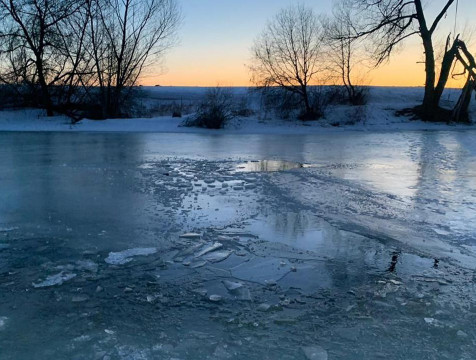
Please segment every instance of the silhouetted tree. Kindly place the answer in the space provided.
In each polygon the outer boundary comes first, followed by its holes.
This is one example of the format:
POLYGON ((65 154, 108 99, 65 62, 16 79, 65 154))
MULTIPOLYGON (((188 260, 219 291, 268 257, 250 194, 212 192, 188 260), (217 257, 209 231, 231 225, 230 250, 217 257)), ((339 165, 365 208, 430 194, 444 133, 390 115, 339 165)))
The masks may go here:
MULTIPOLYGON (((426 119, 432 120, 435 112, 439 107, 439 103, 442 91, 437 91, 436 76, 436 68, 434 42, 434 35, 440 23, 455 0, 446 0, 434 19, 430 23, 421 0, 346 0, 347 6, 351 7, 358 16, 357 21, 353 24, 355 36, 360 37, 371 37, 374 46, 376 63, 380 64, 387 59, 398 45, 413 35, 419 35, 422 41, 425 59, 425 92, 421 110, 422 116, 426 119)), ((447 73, 441 72, 439 81, 440 85, 445 84, 448 77, 447 73)))
POLYGON ((323 29, 318 19, 312 10, 299 5, 290 7, 279 12, 255 41, 252 51, 253 62, 250 68, 252 75, 252 81, 256 84, 263 87, 278 86, 292 93, 296 94, 301 98, 304 109, 303 118, 308 119, 316 118, 319 114, 312 106, 309 90, 309 86, 313 84, 321 70, 322 63, 323 29))
POLYGON ((367 88, 357 85, 358 81, 362 81, 362 77, 357 80, 356 68, 363 69, 365 60, 362 43, 359 38, 353 36, 354 32, 352 27, 350 10, 343 2, 339 2, 335 6, 332 17, 328 17, 322 18, 323 25, 325 30, 326 46, 326 60, 332 77, 336 79, 338 83, 344 87, 347 99, 351 104, 358 105, 365 103, 367 94, 367 88))
POLYGON ((90 54, 93 60, 95 73, 94 84, 99 87, 102 112, 102 117, 123 115, 121 105, 125 103, 133 87, 146 66, 158 60, 173 43, 175 32, 180 21, 180 13, 176 0, 88 0, 88 9, 90 21, 89 28, 90 54))
POLYGON ((45 108, 48 116, 53 116, 53 103, 51 93, 53 87, 71 77, 74 72, 70 54, 66 48, 70 46, 67 40, 73 29, 67 20, 83 6, 84 1, 60 0, 0 0, 0 51, 2 70, 2 81, 7 82, 25 83, 34 88, 39 87, 40 100, 41 106, 45 108))

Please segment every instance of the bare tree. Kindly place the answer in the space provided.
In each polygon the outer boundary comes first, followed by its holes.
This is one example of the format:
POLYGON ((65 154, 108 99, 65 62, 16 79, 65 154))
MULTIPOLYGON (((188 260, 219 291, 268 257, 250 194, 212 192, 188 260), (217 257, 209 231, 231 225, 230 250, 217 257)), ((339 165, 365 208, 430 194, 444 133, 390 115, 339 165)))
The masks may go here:
POLYGON ((51 94, 52 87, 72 76, 72 65, 65 46, 68 32, 72 29, 67 20, 83 6, 82 1, 62 0, 0 0, 0 51, 3 81, 14 81, 28 84, 33 88, 39 87, 41 99, 41 106, 45 108, 48 116, 52 116, 54 107, 51 94))
MULTIPOLYGON (((421 0, 347 0, 347 4, 352 7, 359 16, 359 21, 354 26, 355 37, 371 37, 374 43, 375 55, 378 65, 387 59, 398 45, 413 35, 417 35, 421 37, 424 51, 426 80, 425 81, 425 92, 421 110, 422 116, 427 119, 432 119, 438 107, 442 91, 437 91, 434 40, 435 33, 441 21, 456 0, 446 0, 433 20, 429 22, 421 0)), ((439 82, 441 86, 446 83, 449 73, 441 72, 439 82)))
POLYGON ((93 60, 95 73, 94 84, 99 87, 103 117, 110 116, 122 116, 121 104, 125 102, 132 88, 137 82, 144 68, 159 59, 163 54, 173 43, 175 32, 180 21, 180 13, 176 0, 88 0, 88 9, 90 21, 89 28, 90 55, 93 60))
POLYGON ((361 39, 354 37, 354 33, 351 20, 352 16, 349 8, 343 2, 339 2, 335 6, 332 17, 328 17, 322 18, 323 25, 325 30, 326 46, 326 62, 330 71, 332 78, 345 88, 347 100, 352 104, 359 105, 365 102, 366 90, 368 90, 357 83, 363 83, 363 77, 360 75, 356 75, 357 70, 362 70, 365 66, 367 58, 364 51, 361 39))
POLYGON ((318 75, 322 69, 320 68, 323 33, 322 26, 313 11, 300 5, 287 8, 278 13, 256 40, 252 49, 252 56, 253 62, 250 68, 252 75, 252 81, 257 85, 266 87, 277 86, 297 95, 301 98, 305 112, 302 117, 309 120, 318 116, 317 112, 313 108, 310 97, 309 86, 314 84, 318 75))

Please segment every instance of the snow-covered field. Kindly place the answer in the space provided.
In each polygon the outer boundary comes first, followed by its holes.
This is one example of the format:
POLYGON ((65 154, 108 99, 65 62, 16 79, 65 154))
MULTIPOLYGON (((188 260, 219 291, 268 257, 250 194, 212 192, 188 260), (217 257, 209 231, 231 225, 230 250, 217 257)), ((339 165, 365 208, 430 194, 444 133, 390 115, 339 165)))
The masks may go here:
MULTIPOLYGON (((294 120, 281 120, 273 114, 267 113, 260 104, 259 95, 246 88, 232 88, 237 102, 244 98, 254 112, 253 116, 233 119, 221 133, 246 133, 303 134, 349 130, 363 131, 400 130, 432 130, 467 129, 469 126, 424 123, 420 121, 413 121, 406 117, 395 116, 395 111, 414 106, 421 102, 423 92, 422 88, 401 88, 373 87, 370 91, 370 99, 368 105, 361 107, 339 106, 330 106, 326 109, 324 119, 305 123, 294 120), (347 122, 356 122, 352 125, 345 125, 347 122), (338 123, 339 127, 333 126, 338 123)), ((204 133, 210 130, 181 127, 183 119, 166 116, 162 107, 168 108, 170 104, 182 104, 191 108, 203 97, 208 88, 180 87, 142 87, 141 91, 140 104, 149 110, 152 116, 147 118, 127 119, 111 119, 104 121, 84 120, 72 126, 69 119, 60 116, 51 118, 44 117, 41 111, 31 109, 0 112, 0 131, 87 131, 110 132, 173 132, 204 133)), ((459 90, 447 90, 442 101, 443 106, 451 107, 459 95, 459 90)), ((471 106, 472 117, 476 119, 476 105, 474 100, 471 106)))

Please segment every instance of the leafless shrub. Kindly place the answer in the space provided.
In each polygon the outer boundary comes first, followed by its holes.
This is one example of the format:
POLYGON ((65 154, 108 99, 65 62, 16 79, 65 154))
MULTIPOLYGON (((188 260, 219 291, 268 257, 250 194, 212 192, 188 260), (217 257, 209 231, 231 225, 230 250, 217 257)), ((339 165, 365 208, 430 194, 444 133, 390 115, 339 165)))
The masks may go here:
POLYGON ((236 116, 233 96, 232 92, 228 89, 220 87, 216 87, 207 91, 203 99, 198 106, 197 112, 183 122, 183 126, 192 127, 199 127, 211 129, 219 129, 224 127, 228 121, 232 119, 236 116))

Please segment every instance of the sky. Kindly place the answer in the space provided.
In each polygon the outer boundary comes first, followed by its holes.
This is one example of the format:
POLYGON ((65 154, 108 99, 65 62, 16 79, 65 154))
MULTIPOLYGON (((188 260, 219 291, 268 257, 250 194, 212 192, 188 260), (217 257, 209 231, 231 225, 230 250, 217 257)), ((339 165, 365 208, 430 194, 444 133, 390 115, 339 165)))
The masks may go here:
MULTIPOLYGON (((273 16, 281 9, 299 2, 314 9, 318 13, 331 13, 333 0, 178 0, 183 11, 183 21, 178 33, 179 43, 168 52, 161 67, 151 68, 142 79, 143 85, 182 86, 251 86, 249 70, 246 65, 250 63, 250 50, 254 40, 273 16)), ((421 62, 423 53, 419 37, 412 37, 385 65, 364 75, 369 84, 381 86, 421 86, 424 82, 424 66, 421 62)), ((458 32, 476 23, 476 0, 459 0, 458 32)), ((440 39, 445 39, 448 32, 453 32, 455 17, 455 6, 453 6, 441 24, 440 39)), ((426 0, 427 17, 432 19, 447 0, 426 0)), ((472 46, 473 50, 476 54, 476 46, 472 46)), ((458 86, 456 82, 448 84, 458 86)))

